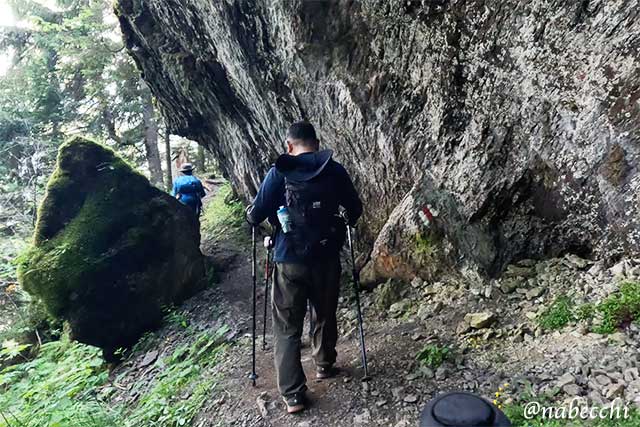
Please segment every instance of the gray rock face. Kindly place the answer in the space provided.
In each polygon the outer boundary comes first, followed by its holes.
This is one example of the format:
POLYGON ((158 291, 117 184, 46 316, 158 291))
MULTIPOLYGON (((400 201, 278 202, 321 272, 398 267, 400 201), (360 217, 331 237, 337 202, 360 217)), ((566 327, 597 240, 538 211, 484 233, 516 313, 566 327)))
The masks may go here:
POLYGON ((251 198, 273 159, 282 149, 287 124, 304 116, 315 124, 324 145, 336 151, 336 156, 352 174, 367 207, 363 225, 376 275, 412 277, 413 272, 425 269, 425 260, 414 256, 416 235, 430 236, 438 256, 452 264, 466 263, 484 273, 495 274, 513 259, 554 256, 567 250, 582 255, 612 255, 637 252, 640 245, 638 160, 640 148, 640 34, 639 1, 532 0, 528 2, 432 1, 324 1, 236 0, 207 2, 199 0, 118 0, 116 8, 129 49, 160 102, 172 131, 198 141, 216 154, 224 172, 239 193, 251 198), (425 207, 439 214, 425 225, 417 213, 425 207))

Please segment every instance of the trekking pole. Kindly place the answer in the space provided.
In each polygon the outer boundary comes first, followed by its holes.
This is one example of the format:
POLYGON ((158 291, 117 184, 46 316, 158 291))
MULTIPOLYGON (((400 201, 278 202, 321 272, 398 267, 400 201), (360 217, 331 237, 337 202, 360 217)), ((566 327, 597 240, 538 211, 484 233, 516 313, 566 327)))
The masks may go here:
POLYGON ((360 342, 362 363, 364 370, 364 375, 362 380, 366 381, 370 379, 368 369, 364 333, 362 312, 361 309, 359 293, 360 288, 359 279, 359 274, 356 267, 352 235, 351 228, 346 220, 346 224, 348 241, 350 252, 352 267, 353 282, 355 289, 355 296, 360 342))
POLYGON ((266 249, 265 270, 264 284, 265 288, 264 305, 263 326, 262 343, 262 347, 263 351, 266 350, 266 338, 267 318, 268 304, 270 300, 269 297, 269 268, 271 257, 271 252, 272 242, 271 237, 267 236, 264 240, 264 245, 266 249))
POLYGON ((252 306, 252 371, 249 377, 252 381, 253 386, 255 387, 258 376, 256 373, 256 298, 256 286, 257 288, 256 279, 256 227, 252 224, 252 299, 253 297, 252 306))
POLYGON ((309 336, 310 346, 314 345, 313 344, 313 340, 315 325, 315 320, 313 314, 313 308, 311 302, 311 300, 308 300, 309 323, 309 336))

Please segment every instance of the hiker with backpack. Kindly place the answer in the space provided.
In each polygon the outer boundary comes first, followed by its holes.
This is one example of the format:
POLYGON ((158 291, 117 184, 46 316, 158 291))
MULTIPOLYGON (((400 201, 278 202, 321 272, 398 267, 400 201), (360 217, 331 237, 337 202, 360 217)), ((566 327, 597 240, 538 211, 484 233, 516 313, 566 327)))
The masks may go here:
POLYGON ((181 175, 173 182, 173 189, 171 194, 179 200, 183 204, 191 207, 198 217, 200 216, 202 209, 202 203, 201 199, 205 196, 205 191, 202 182, 196 177, 192 175, 195 168, 191 163, 184 163, 180 169, 181 175))
POLYGON ((310 122, 302 121, 290 125, 286 138, 287 153, 280 156, 265 178, 248 214, 248 219, 254 226, 267 219, 276 226, 274 257, 275 264, 272 311, 275 347, 274 354, 278 387, 289 413, 299 412, 305 408, 306 377, 301 362, 301 339, 308 300, 315 326, 312 332, 312 354, 316 367, 316 378, 325 379, 335 375, 336 345, 338 336, 336 315, 341 271, 339 253, 345 241, 345 220, 339 216, 339 207, 344 208, 349 225, 354 225, 362 213, 362 204, 350 178, 343 166, 332 159, 332 150, 319 150, 319 141, 310 122))

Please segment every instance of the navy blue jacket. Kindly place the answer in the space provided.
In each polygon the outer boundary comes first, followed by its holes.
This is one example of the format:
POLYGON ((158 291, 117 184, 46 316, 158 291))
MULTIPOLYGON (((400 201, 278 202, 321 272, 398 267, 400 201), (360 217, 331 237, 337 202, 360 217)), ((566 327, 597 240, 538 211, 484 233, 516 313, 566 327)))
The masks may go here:
MULTIPOLYGON (((253 203, 253 207, 249 213, 249 221, 254 224, 258 224, 267 219, 273 224, 277 224, 277 211, 280 206, 286 205, 285 196, 285 176, 298 180, 316 176, 318 172, 332 174, 340 185, 336 186, 338 204, 345 209, 351 225, 355 224, 362 213, 362 204, 350 177, 342 165, 331 159, 332 153, 329 149, 316 152, 306 153, 295 156, 285 154, 279 157, 276 166, 272 167, 266 176, 253 203)), ((274 261, 281 263, 303 263, 290 248, 286 241, 287 236, 279 230, 275 237, 274 261)))

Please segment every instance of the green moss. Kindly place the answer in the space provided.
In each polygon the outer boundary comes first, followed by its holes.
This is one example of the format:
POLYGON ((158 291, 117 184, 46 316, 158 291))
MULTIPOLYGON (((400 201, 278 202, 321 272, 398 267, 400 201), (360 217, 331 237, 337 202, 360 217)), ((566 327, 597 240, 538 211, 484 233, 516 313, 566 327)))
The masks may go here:
MULTIPOLYGON (((102 272, 108 267, 109 249, 115 244, 114 239, 126 232, 132 242, 140 242, 144 231, 134 227, 137 214, 131 211, 136 204, 131 195, 137 196, 151 190, 147 180, 133 169, 110 149, 92 141, 80 138, 74 138, 60 147, 56 167, 47 185, 47 191, 40 207, 32 246, 18 258, 18 277, 25 290, 41 299, 52 314, 57 316, 61 315, 78 286, 91 280, 94 275, 102 272)), ((118 242, 124 245, 128 242, 118 242)))
POLYGON ((573 312, 573 302, 567 296, 560 296, 539 316, 538 321, 539 326, 546 330, 555 330, 560 329, 567 325, 571 321, 575 319, 573 312))

